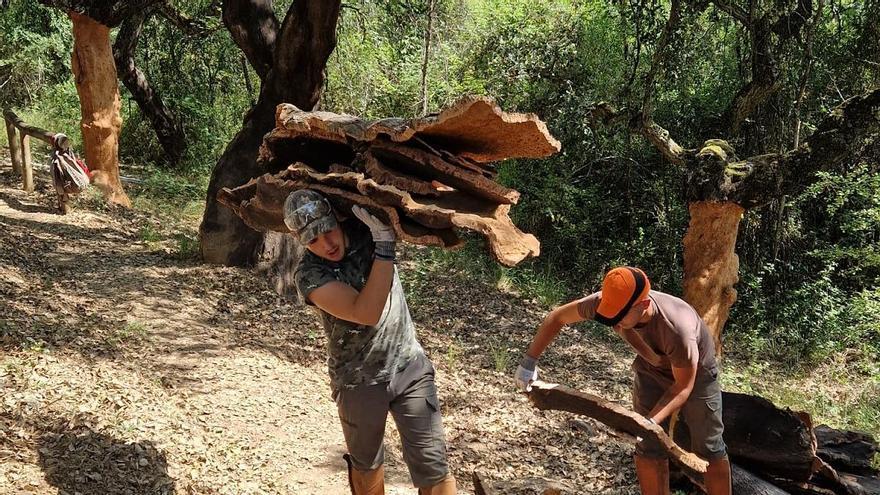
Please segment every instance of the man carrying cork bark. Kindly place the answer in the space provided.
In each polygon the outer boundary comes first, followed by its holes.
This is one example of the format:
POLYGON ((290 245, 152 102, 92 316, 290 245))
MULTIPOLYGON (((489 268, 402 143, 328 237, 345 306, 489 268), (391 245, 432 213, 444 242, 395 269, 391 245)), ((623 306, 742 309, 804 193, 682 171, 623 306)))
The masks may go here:
MULTIPOLYGON (((678 410, 689 431, 693 451, 709 462, 704 484, 709 495, 727 495, 731 493, 730 466, 722 436, 721 392, 719 383, 714 343, 703 320, 689 304, 679 298, 651 289, 648 277, 639 268, 619 267, 610 271, 604 279, 601 291, 558 307, 545 318, 513 377, 519 390, 528 391, 531 383, 537 379, 536 361, 557 335, 563 326, 586 320, 594 320, 611 327, 635 349, 633 401, 635 411, 644 416, 648 429, 661 425, 667 432, 670 417, 678 410)), ((670 490, 668 460, 661 446, 643 440, 636 446, 635 467, 643 495, 668 495, 670 490)))
POLYGON ((326 332, 332 396, 336 402, 348 451, 349 481, 353 495, 380 495, 384 493, 384 428, 389 411, 401 435, 403 455, 413 482, 421 495, 451 495, 456 493, 456 481, 448 469, 446 448, 434 377, 434 368, 418 341, 395 264, 395 232, 360 206, 351 208, 357 219, 340 222, 326 198, 316 191, 306 189, 292 192, 284 203, 284 221, 306 250, 295 271, 296 288, 306 303, 316 308, 326 332))

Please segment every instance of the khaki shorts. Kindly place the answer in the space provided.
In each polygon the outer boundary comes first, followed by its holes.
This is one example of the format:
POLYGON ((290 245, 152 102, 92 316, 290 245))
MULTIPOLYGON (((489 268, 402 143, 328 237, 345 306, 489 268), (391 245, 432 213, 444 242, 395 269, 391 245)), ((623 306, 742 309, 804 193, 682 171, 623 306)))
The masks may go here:
MULTIPOLYGON (((726 457, 726 446, 723 440, 722 403, 721 389, 717 377, 717 370, 708 371, 700 370, 691 394, 679 412, 679 419, 685 423, 690 437, 691 451, 709 461, 726 457)), ((670 382, 636 369, 633 393, 634 411, 646 416, 654 407, 671 384, 670 382)), ((655 458, 666 457, 666 451, 655 442, 643 441, 636 446, 636 453, 644 457, 655 458)), ((669 418, 662 423, 664 430, 669 431, 669 418)))
POLYGON ((434 367, 425 355, 421 355, 413 360, 389 382, 372 385, 360 385, 353 388, 341 388, 333 395, 336 401, 346 443, 354 467, 359 470, 377 469, 384 461, 384 445, 383 441, 386 419, 390 411, 401 437, 403 454, 414 486, 424 488, 433 486, 448 476, 447 452, 434 379, 434 367))

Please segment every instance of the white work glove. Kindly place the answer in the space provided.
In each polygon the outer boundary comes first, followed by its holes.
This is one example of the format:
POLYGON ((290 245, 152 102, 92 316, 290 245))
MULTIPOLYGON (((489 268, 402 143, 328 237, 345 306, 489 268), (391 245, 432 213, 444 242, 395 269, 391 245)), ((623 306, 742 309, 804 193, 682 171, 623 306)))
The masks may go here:
POLYGON ((353 205, 352 210, 353 214, 369 228, 371 232, 375 246, 374 252, 376 260, 389 261, 393 262, 395 259, 395 246, 396 236, 393 229, 371 214, 365 209, 358 205, 353 205))
POLYGON ((514 375, 514 382, 518 390, 523 392, 527 392, 531 390, 531 384, 538 380, 537 359, 532 357, 525 353, 514 375))
POLYGON ((353 205, 352 210, 353 214, 370 229, 374 242, 396 242, 396 236, 393 228, 387 225, 359 205, 353 205))

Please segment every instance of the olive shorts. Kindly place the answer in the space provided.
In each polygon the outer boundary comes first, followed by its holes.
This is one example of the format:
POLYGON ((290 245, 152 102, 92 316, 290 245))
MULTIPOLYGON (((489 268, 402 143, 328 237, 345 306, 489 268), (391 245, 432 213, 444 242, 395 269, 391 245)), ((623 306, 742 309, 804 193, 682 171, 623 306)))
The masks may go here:
MULTIPOLYGON (((717 377, 717 370, 708 371, 700 369, 693 389, 687 400, 680 410, 679 417, 687 426, 691 442, 691 451, 703 458, 710 461, 726 457, 726 446, 723 440, 722 403, 721 389, 717 377)), ((643 415, 648 415, 672 383, 636 368, 633 392, 634 410, 643 415)), ((636 453, 641 456, 651 458, 659 458, 666 457, 666 451, 655 442, 643 441, 636 446, 636 453)), ((669 431, 669 418, 661 425, 665 431, 669 431)))
POLYGON ((354 467, 359 470, 377 469, 384 461, 384 445, 383 440, 387 414, 391 413, 401 437, 403 456, 415 487, 424 488, 432 486, 443 480, 448 475, 447 452, 434 379, 435 372, 432 364, 426 356, 422 355, 414 359, 389 382, 371 385, 359 385, 353 388, 341 388, 334 393, 346 443, 354 467))

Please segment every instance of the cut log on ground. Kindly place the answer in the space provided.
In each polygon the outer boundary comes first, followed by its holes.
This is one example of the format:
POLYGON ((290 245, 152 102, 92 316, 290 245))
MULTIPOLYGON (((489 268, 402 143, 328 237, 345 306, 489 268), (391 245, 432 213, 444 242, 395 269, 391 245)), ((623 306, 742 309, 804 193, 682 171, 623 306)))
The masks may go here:
POLYGON ((753 474, 747 470, 735 464, 731 464, 732 493, 739 495, 787 495, 789 492, 753 474))
POLYGON ((809 415, 778 408, 766 399, 751 395, 728 392, 724 392, 722 399, 723 420, 725 427, 724 438, 729 454, 738 464, 762 475, 771 475, 792 480, 806 482, 816 470, 816 439, 812 432, 812 423, 809 415))
POLYGON ((829 489, 838 494, 845 495, 880 495, 880 478, 873 476, 861 476, 844 472, 839 472, 823 460, 817 458, 817 470, 814 476, 810 481, 812 484, 829 489))
POLYGON ((880 495, 880 480, 878 477, 874 476, 869 477, 846 473, 839 473, 839 477, 846 488, 848 494, 855 495, 880 495))
POLYGON ((818 442, 817 455, 837 470, 860 475, 873 476, 880 474, 872 465, 872 460, 878 451, 878 444, 868 433, 853 431, 838 430, 821 424, 814 431, 818 442))
POLYGON ((440 114, 412 120, 392 119, 368 122, 353 116, 322 112, 304 112, 291 105, 279 105, 277 113, 277 126, 265 139, 260 152, 261 160, 268 170, 276 170, 236 188, 221 190, 216 197, 258 232, 289 232, 283 221, 283 202, 288 193, 301 188, 311 188, 325 193, 340 216, 348 216, 351 205, 360 204, 393 226, 402 240, 418 244, 453 248, 462 244, 455 230, 468 230, 481 234, 487 241, 491 254, 501 265, 512 266, 541 251, 536 237, 518 230, 509 217, 510 207, 519 200, 519 193, 494 181, 496 173, 491 161, 509 158, 534 158, 547 156, 558 151, 560 146, 537 117, 530 114, 511 114, 501 111, 490 98, 467 97, 440 114))
MULTIPOLYGON (((816 441, 812 431, 812 423, 808 414, 778 408, 764 398, 738 393, 722 392, 724 439, 729 456, 738 464, 764 477, 777 477, 806 483, 817 470, 816 441)), ((685 422, 677 422, 673 437, 679 445, 690 445, 690 439, 685 422)))

